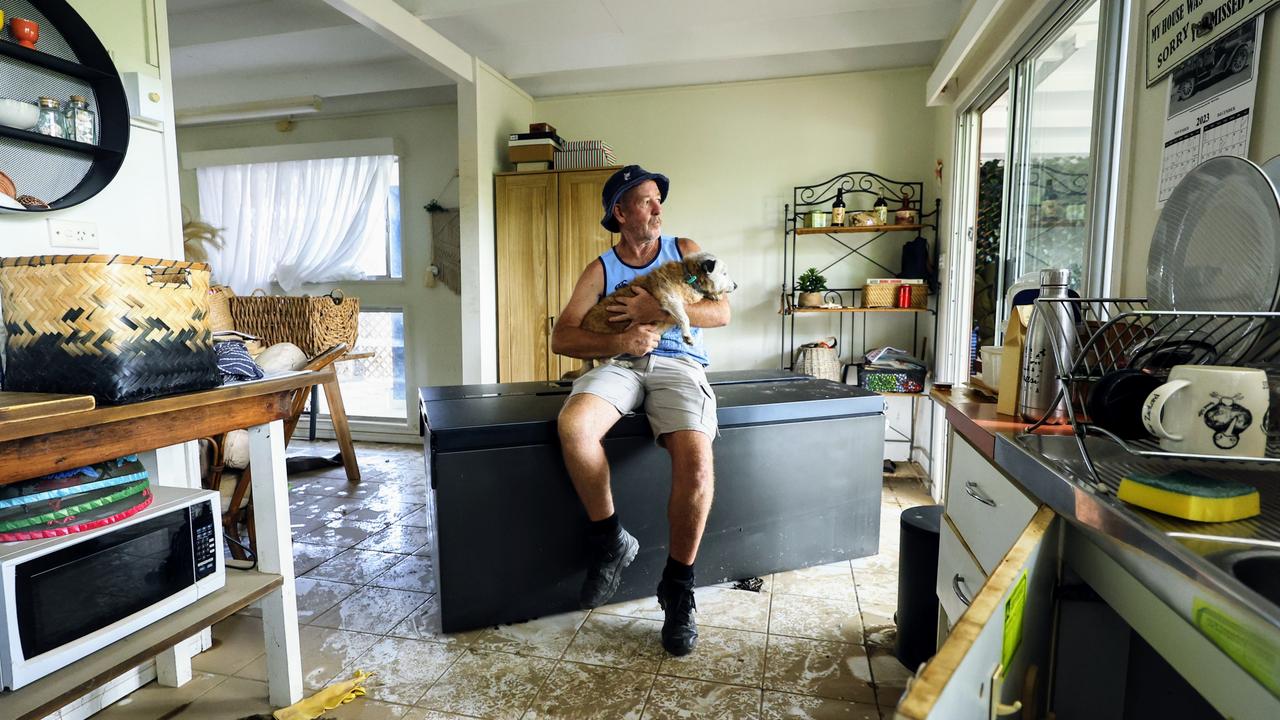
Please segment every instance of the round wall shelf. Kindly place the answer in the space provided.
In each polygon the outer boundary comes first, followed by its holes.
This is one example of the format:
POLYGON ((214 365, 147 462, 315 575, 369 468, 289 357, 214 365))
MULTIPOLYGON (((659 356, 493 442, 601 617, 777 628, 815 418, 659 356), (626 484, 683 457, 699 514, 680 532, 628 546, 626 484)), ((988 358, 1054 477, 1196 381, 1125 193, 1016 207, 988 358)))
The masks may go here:
POLYGON ((96 117, 98 143, 92 144, 42 135, 32 130, 0 125, 0 171, 12 181, 18 196, 32 196, 46 202, 50 208, 0 209, 10 213, 35 213, 68 208, 90 199, 108 185, 122 166, 129 139, 129 109, 121 80, 104 46, 86 23, 65 0, 0 0, 0 10, 4 11, 5 27, 0 33, 0 97, 35 103, 39 97, 55 97, 65 104, 71 95, 85 96, 96 117), (39 34, 33 50, 19 44, 9 28, 12 17, 30 20, 39 24, 39 34))

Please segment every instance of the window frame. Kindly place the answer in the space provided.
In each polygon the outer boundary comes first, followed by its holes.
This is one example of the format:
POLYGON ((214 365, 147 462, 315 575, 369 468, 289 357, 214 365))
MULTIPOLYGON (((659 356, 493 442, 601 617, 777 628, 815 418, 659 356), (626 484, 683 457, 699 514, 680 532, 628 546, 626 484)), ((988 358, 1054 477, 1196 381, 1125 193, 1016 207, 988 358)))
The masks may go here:
MULTIPOLYGON (((973 312, 979 158, 982 113, 1004 93, 1009 94, 1009 111, 1006 176, 1003 188, 998 291, 1001 298, 1007 285, 1011 252, 1024 246, 1026 230, 1025 163, 1031 106, 1030 72, 1036 56, 1059 38, 1089 7, 1094 0, 1076 0, 1060 4, 1029 32, 1025 41, 1015 46, 1007 60, 993 69, 988 80, 956 111, 953 162, 956 169, 952 226, 963 229, 956 239, 962 254, 952 263, 956 281, 949 326, 955 329, 950 343, 951 357, 944 359, 945 376, 965 378, 969 377, 969 335, 973 312)), ((1098 50, 1095 65, 1090 151, 1091 170, 1088 211, 1085 224, 1088 234, 1081 288, 1085 296, 1107 296, 1118 281, 1113 272, 1117 247, 1120 153, 1123 119, 1119 110, 1126 90, 1127 60, 1129 41, 1127 3, 1122 0, 1099 0, 1098 50)), ((996 339, 1000 342, 1007 317, 997 302, 996 339)))

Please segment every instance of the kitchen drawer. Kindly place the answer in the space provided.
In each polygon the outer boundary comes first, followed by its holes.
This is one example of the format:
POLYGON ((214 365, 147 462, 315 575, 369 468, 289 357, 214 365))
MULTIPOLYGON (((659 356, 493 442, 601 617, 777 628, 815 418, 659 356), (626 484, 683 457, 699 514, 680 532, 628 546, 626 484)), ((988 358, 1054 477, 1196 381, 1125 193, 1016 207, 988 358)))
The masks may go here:
POLYGON ((965 439, 953 430, 946 501, 946 513, 984 571, 989 574, 1009 549, 1035 512, 1037 505, 965 439))
MULTIPOLYGON (((912 678, 894 716, 897 720, 988 720, 999 716, 1044 717, 1053 621, 1053 595, 1058 580, 1059 524, 1052 510, 1040 507, 960 617, 935 656, 912 678), (1007 668, 1002 664, 1006 655, 1009 660, 1007 668)), ((944 543, 950 526, 944 522, 942 529, 944 543)))
POLYGON ((936 582, 936 593, 948 623, 948 631, 955 624, 986 581, 987 577, 976 560, 960 539, 949 518, 944 514, 940 528, 938 563, 936 582))

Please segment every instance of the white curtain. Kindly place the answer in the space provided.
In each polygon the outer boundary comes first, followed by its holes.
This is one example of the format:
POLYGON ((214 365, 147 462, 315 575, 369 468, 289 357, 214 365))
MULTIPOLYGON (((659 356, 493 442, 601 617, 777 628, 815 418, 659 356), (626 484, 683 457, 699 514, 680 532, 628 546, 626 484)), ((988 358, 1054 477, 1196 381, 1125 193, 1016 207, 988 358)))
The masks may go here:
POLYGON ((237 294, 248 294, 259 287, 270 292, 272 279, 287 293, 297 292, 303 284, 362 279, 358 259, 365 242, 386 243, 386 216, 388 185, 394 156, 371 156, 204 167, 197 169, 200 208, 203 221, 221 230, 223 246, 207 248, 214 281, 230 286, 237 294))

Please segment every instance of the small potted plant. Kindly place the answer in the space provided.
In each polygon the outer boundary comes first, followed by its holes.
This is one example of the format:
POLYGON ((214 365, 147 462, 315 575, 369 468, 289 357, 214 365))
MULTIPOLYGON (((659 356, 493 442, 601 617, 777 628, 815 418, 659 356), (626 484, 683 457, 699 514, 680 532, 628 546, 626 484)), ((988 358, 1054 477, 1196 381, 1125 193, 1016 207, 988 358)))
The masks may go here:
POLYGON ((796 288, 799 292, 799 307, 821 307, 823 303, 823 293, 827 289, 825 277, 817 272, 816 268, 810 267, 797 280, 796 288))

